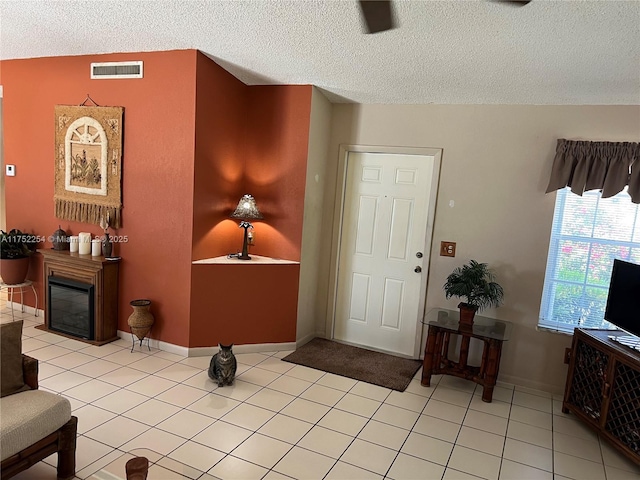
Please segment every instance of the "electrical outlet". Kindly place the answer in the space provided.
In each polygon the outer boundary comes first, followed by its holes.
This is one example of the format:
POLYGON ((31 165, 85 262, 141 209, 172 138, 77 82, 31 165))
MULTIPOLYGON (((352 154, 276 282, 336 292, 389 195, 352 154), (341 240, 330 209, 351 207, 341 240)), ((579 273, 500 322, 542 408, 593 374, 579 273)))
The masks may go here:
POLYGON ((9 176, 15 176, 16 174, 15 165, 11 165, 7 164, 6 167, 6 175, 9 176))
POLYGON ((254 245, 254 232, 247 232, 247 244, 250 245, 254 245))
POLYGON ((440 251, 440 255, 443 256, 455 257, 456 246, 456 242, 448 242, 442 241, 441 244, 440 251))

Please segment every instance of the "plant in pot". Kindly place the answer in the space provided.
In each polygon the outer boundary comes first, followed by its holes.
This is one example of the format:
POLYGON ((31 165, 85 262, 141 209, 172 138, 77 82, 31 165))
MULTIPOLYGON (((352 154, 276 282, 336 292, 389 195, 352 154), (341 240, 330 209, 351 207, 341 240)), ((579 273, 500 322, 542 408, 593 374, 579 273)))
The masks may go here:
POLYGON ((18 229, 13 229, 7 232, 0 230, 0 276, 4 284, 13 285, 23 283, 27 276, 29 265, 29 258, 36 251, 37 241, 33 235, 25 234, 18 229))
POLYGON ((445 291, 447 299, 454 297, 459 297, 467 300, 458 305, 460 312, 460 326, 472 326, 475 312, 491 306, 497 307, 502 304, 504 294, 503 289, 499 284, 495 282, 495 274, 491 271, 486 263, 479 263, 472 259, 469 263, 461 267, 457 267, 447 278, 447 280, 443 287, 445 291))

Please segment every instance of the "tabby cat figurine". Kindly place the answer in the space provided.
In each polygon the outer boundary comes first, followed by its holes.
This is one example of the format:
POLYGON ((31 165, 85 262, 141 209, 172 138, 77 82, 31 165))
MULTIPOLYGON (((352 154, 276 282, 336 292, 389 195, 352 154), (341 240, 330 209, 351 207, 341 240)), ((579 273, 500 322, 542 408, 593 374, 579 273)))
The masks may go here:
POLYGON ((233 344, 227 346, 219 344, 220 351, 213 356, 211 360, 208 375, 212 380, 217 381, 219 387, 223 387, 225 385, 232 385, 234 381, 237 365, 236 359, 232 351, 233 344))

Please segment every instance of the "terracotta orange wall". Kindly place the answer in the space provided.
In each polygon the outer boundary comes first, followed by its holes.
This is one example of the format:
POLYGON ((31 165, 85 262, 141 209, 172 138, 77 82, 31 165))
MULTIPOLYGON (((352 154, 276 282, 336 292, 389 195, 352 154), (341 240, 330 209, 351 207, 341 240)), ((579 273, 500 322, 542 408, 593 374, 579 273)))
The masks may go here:
POLYGON ((249 115, 247 121, 246 162, 245 166, 246 190, 254 196, 265 218, 255 226, 255 247, 251 250, 257 254, 296 261, 300 261, 309 133, 312 90, 310 85, 297 86, 254 86, 249 88, 249 115))
POLYGON ((194 265, 193 271, 192 294, 194 299, 200 299, 192 307, 191 347, 210 347, 222 343, 246 344, 295 342, 296 331, 298 283, 300 266, 296 264, 275 265, 255 264, 246 261, 239 265, 217 264, 204 265, 200 264, 194 265))
POLYGON ((235 207, 241 195, 245 159, 244 150, 244 133, 246 117, 247 91, 248 87, 199 51, 197 55, 196 86, 194 184, 193 213, 193 245, 192 258, 196 260, 224 255, 238 249, 238 239, 240 234, 237 223, 228 218, 235 207))
MULTIPOLYGON (((312 88, 308 86, 258 86, 246 87, 202 54, 198 62, 198 68, 194 210, 194 259, 210 258, 236 252, 241 248, 243 232, 235 221, 228 218, 243 193, 252 194, 265 217, 263 221, 254 222, 256 242, 250 249, 251 254, 300 261, 300 256, 312 88)), ((222 343, 244 344, 294 342, 296 334, 299 264, 257 265, 242 262, 237 265, 194 265, 192 271, 190 347, 207 347, 222 343)))
MULTIPOLYGON (((194 142, 197 51, 192 50, 164 52, 63 57, 2 61, 0 65, 0 82, 4 88, 4 144, 5 162, 16 165, 17 176, 6 178, 7 227, 48 236, 59 226, 74 234, 83 231, 100 234, 100 227, 56 219, 53 212, 54 105, 79 105, 88 94, 100 105, 123 106, 125 127, 123 159, 123 227, 114 233, 128 236, 129 242, 116 245, 116 253, 122 256, 120 276, 119 329, 127 331, 127 319, 131 312, 129 300, 146 297, 153 301, 152 311, 157 319, 151 336, 172 344, 189 345, 190 296, 193 214, 194 142), (144 60, 144 79, 90 80, 90 62, 144 60)), ((32 260, 29 278, 35 281, 41 300, 43 296, 41 255, 32 260)))
POLYGON ((193 258, 197 260, 237 252, 242 246, 243 232, 229 216, 244 193, 252 194, 265 218, 254 222, 255 245, 250 247, 250 253, 289 260, 299 261, 300 257, 312 90, 312 86, 255 86, 247 87, 200 52, 198 58, 197 84, 193 258))
MULTIPOLYGON (((71 233, 87 231, 100 235, 100 227, 55 219, 53 212, 53 109, 56 104, 81 104, 87 91, 99 104, 125 106, 125 130, 123 164, 123 227, 114 233, 128 237, 128 242, 117 245, 116 253, 122 256, 120 283, 119 330, 128 330, 129 301, 136 298, 151 298, 156 319, 153 337, 169 343, 186 346, 209 346, 229 340, 239 344, 295 341, 299 265, 244 265, 241 270, 232 266, 191 265, 192 259, 208 258, 239 250, 243 232, 228 216, 243 193, 254 194, 266 220, 256 223, 256 243, 250 253, 300 261, 304 192, 312 90, 310 86, 269 86, 247 87, 199 51, 183 51, 67 57, 5 61, 0 64, 1 82, 4 86, 5 160, 17 165, 17 176, 6 183, 7 225, 48 237, 59 226, 71 233), (144 60, 145 78, 138 80, 89 80, 90 62, 144 60), (254 315, 237 317, 237 308, 246 301, 246 288, 254 301, 254 315)), ((43 298, 42 261, 39 255, 33 260, 29 277, 36 282, 39 294, 43 298)))
POLYGON ((244 193, 253 194, 265 218, 262 222, 254 222, 256 241, 249 252, 261 255, 299 261, 302 235, 303 208, 311 105, 312 86, 246 86, 199 51, 197 60, 195 165, 194 169, 193 250, 192 255, 194 260, 214 257, 238 251, 242 245, 243 232, 229 216, 244 193))

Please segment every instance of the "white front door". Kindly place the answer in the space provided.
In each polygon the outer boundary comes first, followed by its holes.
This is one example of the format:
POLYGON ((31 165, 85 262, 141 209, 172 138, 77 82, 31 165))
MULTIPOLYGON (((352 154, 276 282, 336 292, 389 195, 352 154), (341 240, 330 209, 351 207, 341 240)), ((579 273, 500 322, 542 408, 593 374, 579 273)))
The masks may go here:
POLYGON ((347 157, 345 193, 339 251, 335 315, 333 337, 338 340, 414 357, 418 355, 421 317, 423 312, 435 198, 437 168, 435 155, 419 155, 349 152, 347 157))

